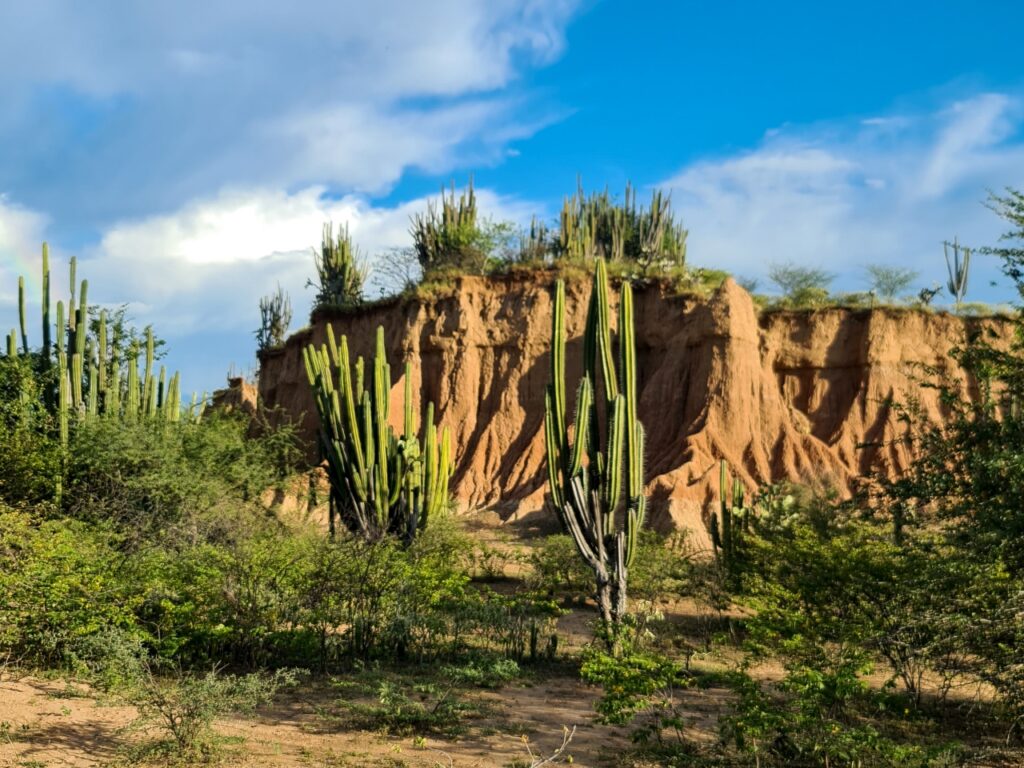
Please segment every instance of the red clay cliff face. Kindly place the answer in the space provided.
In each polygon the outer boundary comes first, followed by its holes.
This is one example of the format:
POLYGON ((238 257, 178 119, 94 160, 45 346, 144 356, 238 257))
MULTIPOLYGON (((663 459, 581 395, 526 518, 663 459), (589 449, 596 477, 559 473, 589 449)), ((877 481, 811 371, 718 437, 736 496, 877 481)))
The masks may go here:
MULTIPOLYGON (((904 430, 887 403, 917 397, 927 414, 942 417, 934 390, 920 388, 921 363, 956 373, 947 353, 972 329, 988 326, 1007 339, 1007 321, 967 319, 913 311, 828 309, 814 312, 757 313, 750 296, 730 279, 707 300, 669 296, 658 285, 637 291, 635 312, 641 392, 639 414, 646 428, 651 522, 657 529, 689 528, 703 538, 705 513, 717 495, 717 462, 724 457, 749 488, 778 480, 826 481, 844 493, 861 474, 871 471, 898 472, 913 458, 898 439, 904 430)), ((300 419, 303 436, 314 441, 316 421, 302 360, 303 346, 325 341, 326 323, 347 336, 354 355, 370 355, 376 326, 384 325, 393 373, 402 371, 401 360, 412 362, 413 390, 437 405, 440 420, 452 430, 457 460, 452 489, 465 510, 491 508, 508 520, 545 510, 544 391, 549 380, 552 285, 547 275, 524 278, 461 278, 450 296, 393 303, 360 312, 317 317, 311 328, 292 336, 283 348, 263 356, 259 381, 260 401, 300 419)), ((590 283, 577 280, 566 287, 569 391, 580 374, 583 331, 590 283)), ((393 414, 400 418, 401 379, 393 386, 393 414)))

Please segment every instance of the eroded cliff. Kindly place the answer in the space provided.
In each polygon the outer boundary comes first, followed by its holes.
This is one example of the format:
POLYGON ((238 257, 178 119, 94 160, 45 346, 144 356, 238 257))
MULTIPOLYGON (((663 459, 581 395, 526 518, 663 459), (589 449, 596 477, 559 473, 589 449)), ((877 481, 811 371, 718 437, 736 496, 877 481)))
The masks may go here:
MULTIPOLYGON (((933 366, 959 376, 948 354, 972 330, 987 328, 1007 339, 1009 322, 893 309, 757 313, 750 295, 729 279, 707 300, 669 296, 661 286, 650 286, 636 293, 636 320, 641 394, 639 411, 648 433, 647 467, 652 525, 662 529, 685 527, 703 533, 704 514, 717 494, 717 461, 725 457, 749 487, 784 479, 825 481, 845 492, 859 475, 869 471, 897 472, 913 459, 899 439, 903 429, 889 403, 916 398, 931 416, 942 416, 936 391, 921 387, 922 366, 933 366)), ((439 418, 452 429, 457 459, 453 489, 464 509, 495 509, 505 520, 543 511, 545 490, 543 430, 544 393, 549 377, 552 277, 543 274, 529 277, 459 279, 450 296, 398 301, 352 313, 325 314, 260 361, 259 393, 262 403, 301 420, 302 434, 312 442, 317 424, 301 355, 304 344, 324 342, 328 322, 337 334, 347 334, 353 354, 369 355, 377 324, 384 325, 393 371, 401 371, 400 359, 412 362, 413 389, 438 405, 439 418)), ((577 281, 566 286, 569 381, 579 377, 589 282, 577 281)), ((391 395, 400 399, 404 382, 398 380, 391 395)))

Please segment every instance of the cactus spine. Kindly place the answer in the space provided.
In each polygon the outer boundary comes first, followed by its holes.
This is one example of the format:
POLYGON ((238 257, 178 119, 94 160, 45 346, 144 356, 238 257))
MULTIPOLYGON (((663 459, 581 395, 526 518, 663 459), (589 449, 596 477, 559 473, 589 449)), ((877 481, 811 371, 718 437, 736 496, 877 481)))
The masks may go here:
POLYGON ((331 485, 330 525, 333 533, 335 514, 353 532, 372 542, 394 534, 408 543, 447 505, 449 480, 453 467, 448 429, 442 429, 439 442, 432 403, 427 405, 422 442, 415 432, 410 364, 405 367, 402 435, 396 435, 389 423, 391 376, 386 354, 383 326, 378 327, 372 375, 364 388, 364 362, 360 356, 352 366, 346 335, 337 345, 332 329, 328 326, 327 343, 318 348, 309 344, 304 351, 306 369, 320 420, 319 434, 331 485))
POLYGON ((618 651, 622 621, 627 611, 627 580, 646 510, 643 475, 644 429, 637 416, 637 373, 631 285, 623 283, 620 299, 618 325, 619 369, 616 373, 610 328, 607 274, 604 260, 598 258, 584 334, 584 372, 578 388, 572 440, 566 422, 565 325, 565 285, 559 280, 555 291, 552 327, 552 378, 545 397, 545 430, 548 476, 553 506, 580 553, 595 574, 596 594, 606 639, 613 653, 618 651), (626 480, 623 498, 623 472, 626 480))

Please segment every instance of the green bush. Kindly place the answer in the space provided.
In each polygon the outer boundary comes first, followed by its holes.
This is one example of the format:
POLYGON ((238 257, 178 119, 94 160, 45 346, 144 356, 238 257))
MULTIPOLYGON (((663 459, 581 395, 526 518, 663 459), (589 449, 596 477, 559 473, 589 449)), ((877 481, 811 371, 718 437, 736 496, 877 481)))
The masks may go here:
MULTIPOLYGON (((690 556, 684 534, 677 534, 670 540, 653 531, 645 530, 639 534, 637 554, 630 572, 630 591, 635 598, 652 602, 677 593, 689 576, 690 556)), ((570 537, 563 534, 546 537, 531 554, 529 560, 532 571, 530 581, 535 588, 550 596, 577 600, 593 597, 593 574, 580 557, 570 537)))
POLYGON ((124 556, 120 550, 121 538, 107 526, 94 526, 78 521, 36 521, 29 513, 6 510, 0 507, 0 651, 31 664, 60 665, 69 661, 68 651, 78 640, 110 627, 131 628, 135 626, 134 611, 141 596, 124 578, 124 556))
POLYGON ((768 278, 777 285, 783 294, 780 306, 787 308, 799 309, 823 306, 829 299, 829 285, 834 279, 834 275, 820 268, 805 267, 792 263, 770 264, 768 278))
POLYGON ((179 674, 161 678, 145 669, 136 686, 126 691, 126 699, 138 709, 138 716, 132 726, 142 729, 156 728, 171 740, 174 755, 182 759, 210 752, 210 739, 213 721, 220 716, 234 712, 250 713, 272 701, 280 688, 294 686, 297 681, 296 672, 289 670, 278 670, 271 674, 260 672, 240 676, 220 674, 212 670, 203 675, 179 674))
POLYGON ((631 739, 640 746, 645 757, 656 757, 662 765, 688 764, 697 751, 695 746, 685 735, 687 721, 677 695, 680 690, 693 686, 693 679, 679 664, 661 655, 627 647, 620 656, 614 656, 593 647, 584 652, 581 675, 585 682, 602 686, 603 693, 595 706, 601 722, 622 726, 631 726, 631 739))
POLYGON ((20 356, 16 357, 0 357, 0 468, 0 502, 19 507, 44 503, 53 499, 54 479, 59 474, 60 462, 59 442, 55 439, 56 423, 43 403, 44 378, 34 371, 34 358, 20 356))
POLYGON ((187 421, 163 424, 158 430, 151 423, 96 419, 84 421, 74 432, 69 445, 63 506, 68 514, 84 520, 113 520, 139 540, 178 526, 190 528, 206 517, 208 521, 218 512, 256 503, 261 492, 281 481, 290 472, 297 455, 293 429, 286 427, 256 438, 249 435, 250 421, 239 414, 213 413, 198 423, 187 421))
POLYGON ((867 690, 856 662, 825 673, 810 667, 791 667, 775 691, 742 673, 733 677, 732 686, 738 697, 735 712, 723 718, 720 725, 723 741, 743 754, 750 755, 758 766, 844 768, 859 768, 863 766, 883 766, 887 768, 928 768, 932 766, 958 764, 959 745, 944 743, 933 745, 909 744, 885 735, 856 712, 857 707, 877 712, 880 701, 867 690))

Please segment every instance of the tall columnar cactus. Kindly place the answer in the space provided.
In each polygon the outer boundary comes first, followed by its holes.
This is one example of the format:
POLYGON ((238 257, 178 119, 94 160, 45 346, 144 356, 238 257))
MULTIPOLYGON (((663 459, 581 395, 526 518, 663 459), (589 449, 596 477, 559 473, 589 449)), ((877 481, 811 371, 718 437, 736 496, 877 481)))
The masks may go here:
POLYGON ((971 253, 971 249, 960 245, 956 237, 952 243, 947 242, 943 243, 948 275, 947 289, 954 298, 956 311, 959 310, 967 289, 971 253))
POLYGON ((332 329, 328 326, 327 343, 318 348, 311 344, 304 349, 305 364, 320 421, 319 433, 331 486, 330 526, 333 534, 335 513, 351 531, 373 542, 392 534, 409 543, 448 503, 448 484, 453 467, 448 429, 442 429, 440 439, 433 419, 434 405, 428 403, 420 440, 415 431, 410 365, 406 364, 402 434, 396 434, 389 422, 391 377, 386 355, 383 326, 377 329, 375 357, 368 383, 362 356, 352 366, 346 336, 337 345, 332 329))
MULTIPOLYGON (((100 310, 94 329, 90 328, 87 280, 77 281, 77 260, 72 258, 69 265, 70 295, 68 302, 57 301, 55 322, 51 322, 51 278, 48 245, 44 243, 42 249, 42 293, 41 298, 42 348, 35 352, 30 349, 26 313, 27 301, 24 277, 18 277, 18 308, 20 332, 13 329, 8 339, 8 354, 19 354, 18 340, 21 354, 31 356, 39 371, 44 373, 56 365, 58 370, 52 386, 43 388, 44 404, 58 416, 58 423, 65 425, 76 419, 109 416, 137 418, 144 415, 159 416, 168 421, 178 421, 180 405, 180 382, 176 373, 168 379, 161 393, 156 392, 161 387, 151 374, 155 355, 155 341, 150 328, 146 330, 145 378, 139 382, 136 369, 134 397, 124 382, 132 376, 122 377, 122 369, 140 365, 137 352, 129 359, 121 359, 117 338, 110 339, 111 324, 105 310, 100 310), (134 408, 125 407, 134 402, 134 408)), ((66 429, 62 429, 62 441, 66 441, 66 429)))
MULTIPOLYGON (((139 349, 123 360, 117 332, 121 322, 110 323, 106 311, 100 310, 94 331, 90 327, 87 280, 77 281, 77 260, 72 258, 69 265, 70 295, 67 303, 57 300, 55 323, 51 319, 51 277, 48 245, 42 245, 42 291, 41 299, 42 347, 34 351, 30 348, 27 324, 25 279, 18 280, 18 306, 20 333, 13 329, 7 339, 8 356, 24 355, 43 377, 42 398, 44 407, 53 415, 64 461, 75 425, 92 419, 107 418, 135 420, 150 416, 154 422, 177 422, 181 416, 180 379, 176 373, 169 378, 163 372, 159 381, 151 375, 156 350, 151 328, 146 329, 145 377, 139 381, 139 349), (109 334, 112 327, 115 335, 111 341, 109 334)), ((58 506, 64 491, 62 468, 55 478, 54 497, 58 506)), ((200 420, 206 396, 201 403, 194 402, 189 412, 190 420, 200 420)))
POLYGON ((574 427, 571 435, 566 418, 566 380, 565 285, 558 281, 554 300, 552 330, 552 379, 545 397, 545 427, 547 463, 552 503, 563 525, 573 539, 580 554, 595 574, 596 594, 606 638, 612 651, 618 651, 622 620, 626 616, 628 570, 636 552, 638 536, 644 522, 646 507, 644 491, 644 429, 637 416, 637 377, 632 293, 630 285, 624 282, 620 297, 618 327, 619 366, 616 372, 610 327, 607 272, 603 259, 598 259, 586 322, 583 345, 583 374, 577 389, 574 427))
POLYGON ((746 507, 744 487, 738 477, 733 478, 731 489, 728 480, 728 463, 723 459, 720 464, 719 483, 719 500, 718 509, 711 513, 709 526, 715 557, 730 573, 735 574, 737 564, 737 556, 742 537, 749 529, 751 510, 746 507))

